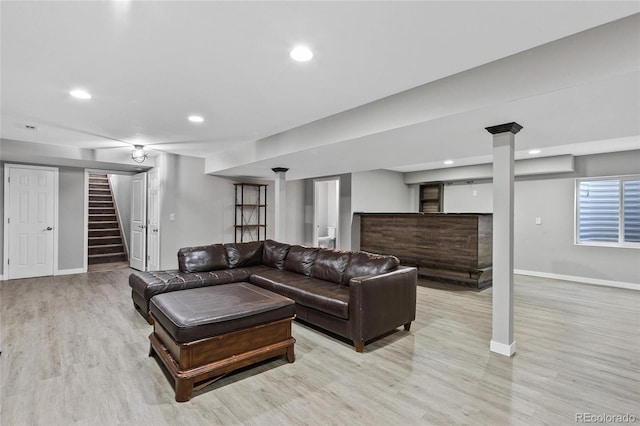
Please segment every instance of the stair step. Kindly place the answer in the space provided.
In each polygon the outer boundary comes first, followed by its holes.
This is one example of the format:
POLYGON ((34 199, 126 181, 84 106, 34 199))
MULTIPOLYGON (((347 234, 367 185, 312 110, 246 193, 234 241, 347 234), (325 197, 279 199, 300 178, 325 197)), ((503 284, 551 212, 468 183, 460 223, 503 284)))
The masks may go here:
POLYGON ((123 245, 121 236, 113 236, 90 237, 89 236, 88 242, 88 246, 91 247, 96 246, 114 244, 123 245))
POLYGON ((118 222, 116 221, 91 221, 88 223, 90 231, 92 229, 104 229, 108 228, 110 229, 119 227, 118 226, 118 222))
POLYGON ((90 205, 89 210, 89 215, 104 214, 108 214, 116 216, 115 215, 115 207, 91 207, 90 205))
POLYGON ((120 237, 120 232, 119 228, 97 228, 95 229, 89 229, 89 238, 106 237, 120 237))
POLYGON ((100 222, 105 221, 116 222, 117 224, 117 219, 116 215, 112 213, 110 214, 98 214, 90 213, 89 216, 89 223, 94 222, 100 222))
POLYGON ((123 244, 104 244, 106 245, 90 246, 88 248, 90 256, 94 255, 113 254, 117 254, 124 253, 123 244))
POLYGON ((126 261, 128 260, 125 253, 123 252, 119 253, 99 254, 93 255, 88 255, 88 264, 93 264, 106 263, 126 261))

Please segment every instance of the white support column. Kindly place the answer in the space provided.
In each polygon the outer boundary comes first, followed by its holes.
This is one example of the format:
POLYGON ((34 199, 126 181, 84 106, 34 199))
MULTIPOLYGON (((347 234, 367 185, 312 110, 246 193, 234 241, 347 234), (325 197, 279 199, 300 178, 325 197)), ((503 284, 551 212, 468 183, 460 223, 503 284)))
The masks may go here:
POLYGON ((513 275, 514 211, 514 148, 515 136, 523 127, 513 122, 485 128, 493 135, 493 267, 492 338, 490 344, 490 351, 507 356, 512 356, 516 351, 513 329, 513 275))
POLYGON ((276 172, 275 185, 275 219, 274 240, 281 242, 285 241, 286 227, 286 185, 285 174, 290 169, 282 167, 277 167, 272 169, 275 174, 276 172))

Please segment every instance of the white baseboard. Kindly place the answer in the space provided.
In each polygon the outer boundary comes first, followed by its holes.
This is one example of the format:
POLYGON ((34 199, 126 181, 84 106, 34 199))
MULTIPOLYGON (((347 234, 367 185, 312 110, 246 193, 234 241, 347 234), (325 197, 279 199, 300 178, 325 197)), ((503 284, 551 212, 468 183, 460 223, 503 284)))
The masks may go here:
POLYGON ((608 280, 599 279, 584 277, 573 276, 543 272, 514 269, 515 274, 562 280, 603 286, 628 289, 640 291, 640 284, 608 280))
POLYGON ((86 272, 87 271, 82 268, 77 268, 73 269, 69 269, 59 270, 54 274, 57 275, 67 275, 78 274, 86 272))
POLYGON ((501 355, 508 356, 510 357, 514 355, 516 351, 516 343, 515 341, 508 345, 503 343, 498 342, 492 339, 490 342, 490 351, 497 353, 501 355))
POLYGON ((0 275, 0 281, 4 281, 5 279, 4 275, 0 275))

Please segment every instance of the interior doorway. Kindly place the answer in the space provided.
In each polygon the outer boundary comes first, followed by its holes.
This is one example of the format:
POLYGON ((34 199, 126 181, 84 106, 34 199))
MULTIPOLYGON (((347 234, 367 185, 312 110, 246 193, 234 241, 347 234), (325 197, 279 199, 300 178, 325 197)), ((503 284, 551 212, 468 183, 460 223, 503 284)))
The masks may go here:
POLYGON ((339 208, 340 178, 329 178, 314 180, 314 246, 325 248, 339 248, 339 208))
POLYGON ((58 225, 58 169, 50 167, 5 164, 4 201, 4 215, 7 219, 4 224, 4 263, 6 277, 10 279, 56 275, 57 271, 58 225))
POLYGON ((91 272, 125 268, 129 266, 129 242, 128 238, 129 220, 131 213, 131 177, 129 173, 85 169, 85 271, 91 272))

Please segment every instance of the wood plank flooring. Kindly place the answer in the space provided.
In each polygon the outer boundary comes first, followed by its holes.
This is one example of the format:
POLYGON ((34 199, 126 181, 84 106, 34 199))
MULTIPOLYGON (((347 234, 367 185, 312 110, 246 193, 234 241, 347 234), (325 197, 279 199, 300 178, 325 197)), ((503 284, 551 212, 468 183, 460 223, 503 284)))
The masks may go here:
POLYGON ((131 269, 0 282, 0 425, 108 425, 119 424, 156 425, 246 424, 253 425, 391 425, 440 424, 498 425, 575 424, 576 413, 632 414, 640 421, 640 292, 518 276, 515 289, 515 329, 518 352, 512 359, 488 352, 491 335, 491 288, 480 292, 421 281, 418 291, 418 314, 409 334, 400 329, 366 346, 364 355, 355 352, 350 343, 330 337, 298 322, 294 323, 296 362, 291 364, 280 358, 243 370, 195 393, 190 402, 176 404, 172 386, 156 359, 147 357, 151 326, 134 310, 127 281, 131 269))

